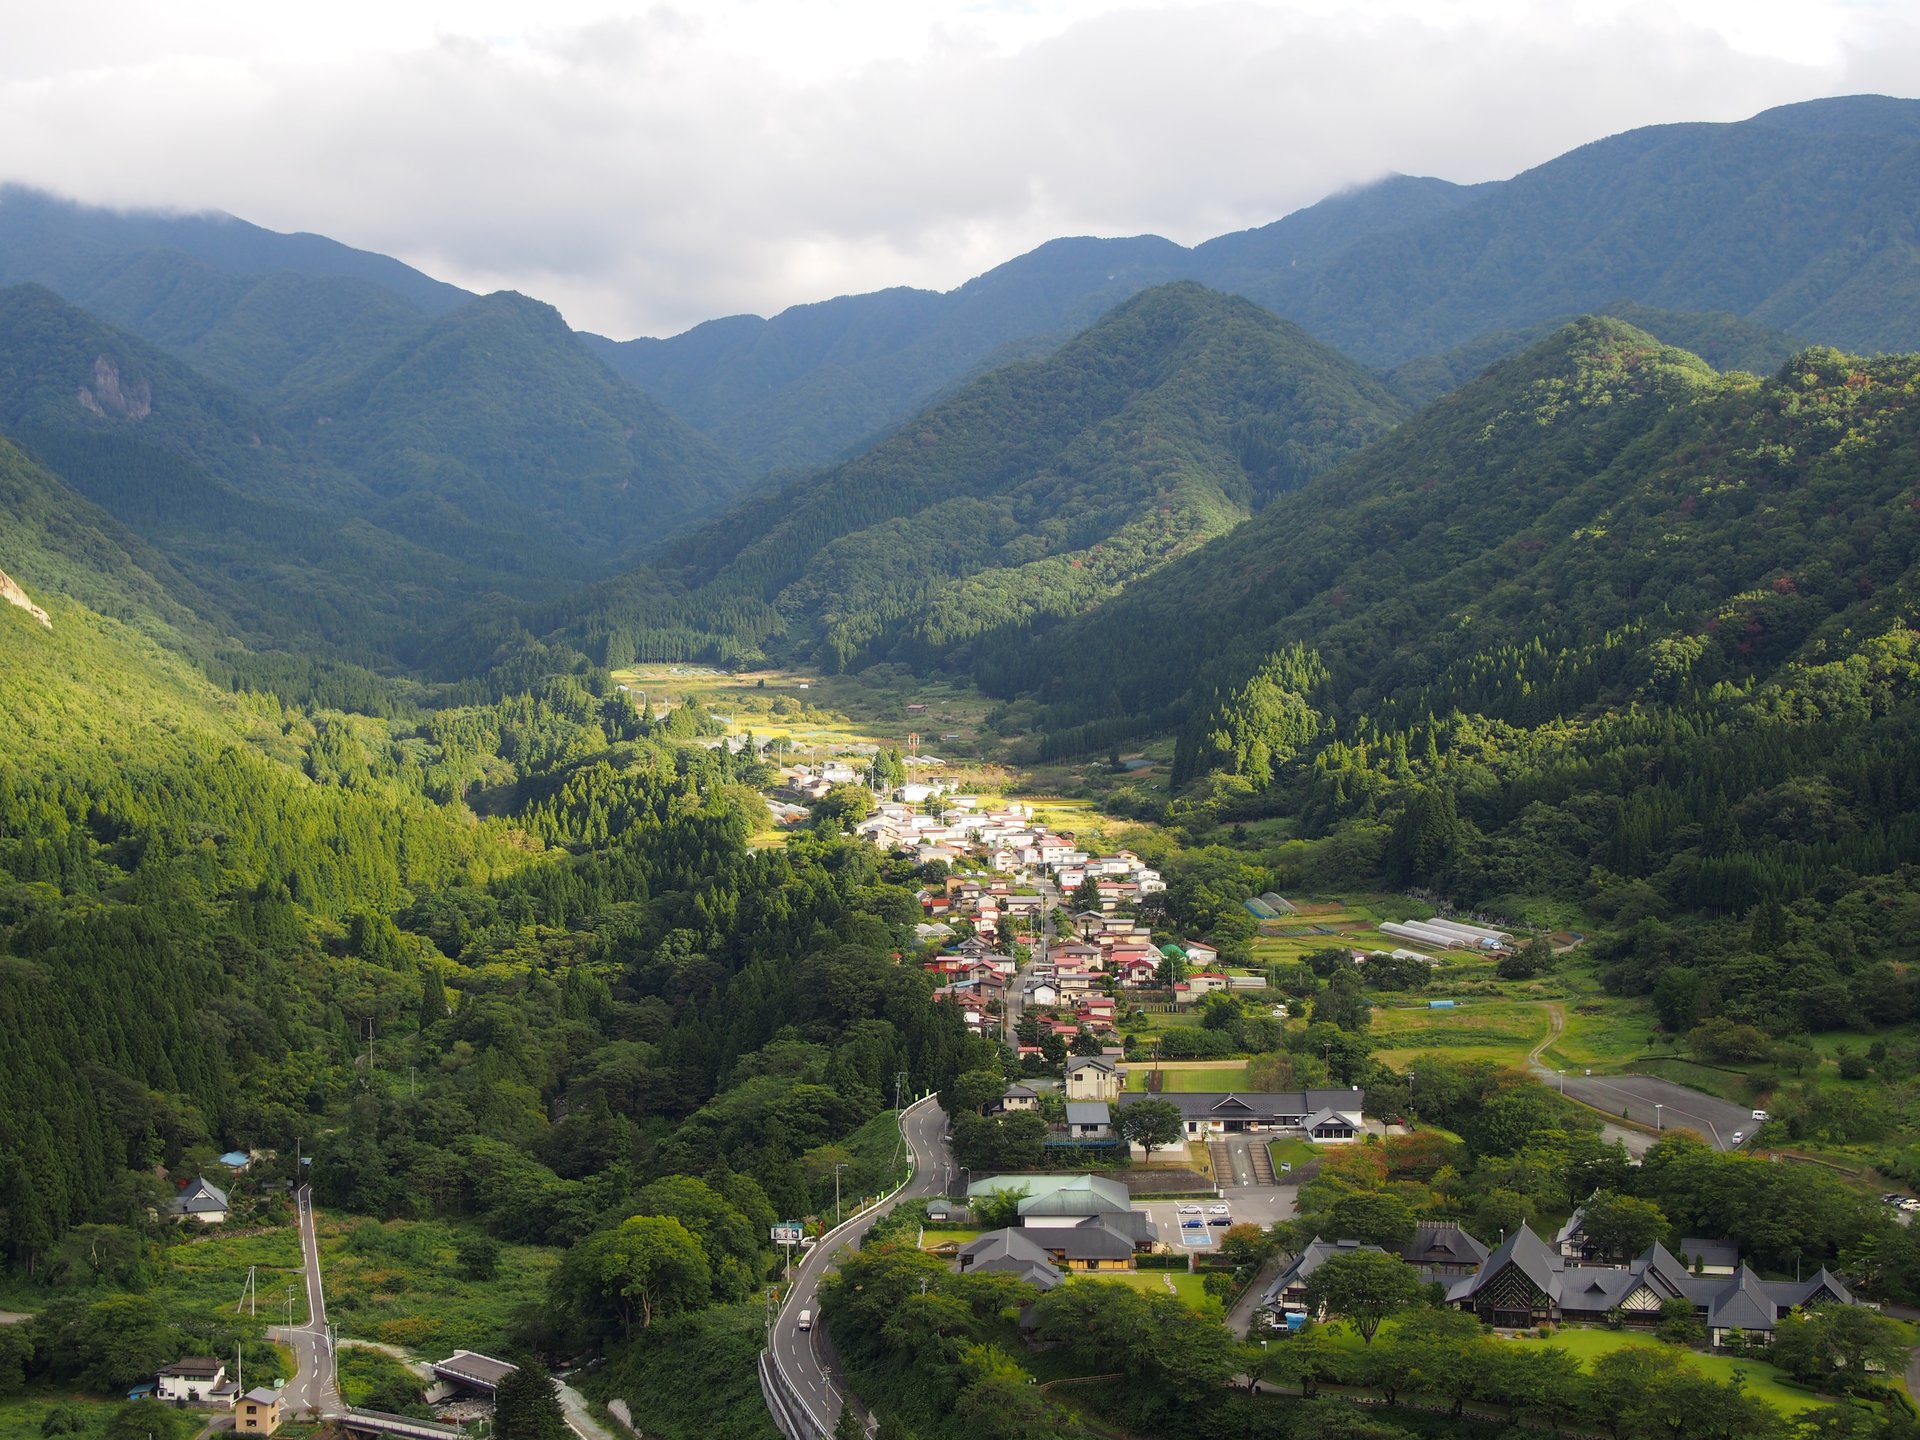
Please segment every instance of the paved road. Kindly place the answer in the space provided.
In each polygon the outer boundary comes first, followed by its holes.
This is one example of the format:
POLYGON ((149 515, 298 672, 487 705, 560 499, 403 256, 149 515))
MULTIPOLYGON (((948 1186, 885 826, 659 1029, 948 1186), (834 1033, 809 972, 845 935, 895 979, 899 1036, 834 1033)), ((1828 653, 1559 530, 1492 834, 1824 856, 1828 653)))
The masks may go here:
POLYGON ((1608 1076, 1603 1077, 1568 1074, 1563 1078, 1542 1067, 1535 1071, 1544 1082, 1563 1088, 1565 1094, 1594 1108, 1665 1129, 1691 1129, 1718 1150, 1735 1149, 1734 1134, 1749 1136, 1757 1127, 1750 1110, 1657 1077, 1638 1075, 1608 1076))
POLYGON ((0 1325, 24 1323, 32 1318, 31 1314, 0 1311, 0 1325))
POLYGON ((338 1413, 344 1409, 338 1388, 334 1356, 327 1321, 310 1187, 304 1186, 296 1194, 297 1221, 302 1241, 309 1318, 306 1325, 274 1328, 268 1335, 293 1350, 297 1372, 287 1385, 284 1400, 293 1415, 338 1413))
POLYGON ((818 1284, 842 1247, 856 1247, 874 1222, 903 1200, 942 1195, 953 1174, 952 1155, 944 1137, 948 1117, 931 1098, 903 1111, 903 1128, 914 1157, 915 1175, 894 1200, 847 1225, 807 1251, 799 1263, 784 1306, 776 1318, 770 1342, 776 1363, 824 1432, 831 1433, 840 1412, 844 1383, 820 1330, 800 1331, 796 1323, 803 1308, 819 1316, 818 1284))

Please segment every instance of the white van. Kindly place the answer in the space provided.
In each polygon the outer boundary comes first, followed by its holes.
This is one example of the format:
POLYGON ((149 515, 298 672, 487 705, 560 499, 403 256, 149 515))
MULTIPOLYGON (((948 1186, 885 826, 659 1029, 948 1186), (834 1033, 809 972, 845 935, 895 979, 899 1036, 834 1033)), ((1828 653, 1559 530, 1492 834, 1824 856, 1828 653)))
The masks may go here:
POLYGON ((1754 1121, 1763 1123, 1767 1121, 1769 1117, 1767 1110, 1756 1109, 1751 1112, 1751 1117, 1754 1121))
POLYGON ((810 1331, 812 1318, 810 1309, 803 1308, 799 1313, 796 1325, 798 1331, 810 1331))

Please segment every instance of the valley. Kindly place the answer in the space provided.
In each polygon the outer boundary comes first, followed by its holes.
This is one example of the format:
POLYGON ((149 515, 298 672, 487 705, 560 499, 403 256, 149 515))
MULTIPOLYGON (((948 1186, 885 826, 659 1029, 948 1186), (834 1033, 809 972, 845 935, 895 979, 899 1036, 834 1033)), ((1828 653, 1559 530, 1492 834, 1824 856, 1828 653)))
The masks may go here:
POLYGON ((0 788, 0 1440, 495 1435, 502 1440, 1219 1440, 1224 1437, 1912 1440, 1920 1266, 1920 777, 1920 294, 1910 274, 1920 102, 1861 95, 1613 136, 1483 185, 1391 176, 1214 241, 1059 239, 946 292, 898 289, 615 343, 526 294, 474 294, 385 256, 207 214, 102 210, 0 188, 0 788), (304 1212, 328 1305, 302 1282, 304 1212))

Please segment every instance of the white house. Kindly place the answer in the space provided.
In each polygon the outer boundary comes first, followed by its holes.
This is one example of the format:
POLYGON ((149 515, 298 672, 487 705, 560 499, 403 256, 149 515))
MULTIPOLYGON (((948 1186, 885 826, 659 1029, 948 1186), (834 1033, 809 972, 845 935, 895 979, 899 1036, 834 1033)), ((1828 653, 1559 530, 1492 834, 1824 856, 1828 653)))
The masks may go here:
POLYGON ((198 1403, 211 1399, 213 1391, 224 1383, 226 1374, 223 1363, 215 1358, 188 1356, 180 1359, 159 1371, 156 1378, 156 1395, 159 1400, 181 1403, 198 1403))
POLYGON ((1121 1082, 1119 1072, 1113 1063, 1102 1056, 1077 1056, 1069 1059, 1066 1068, 1066 1096, 1069 1101, 1096 1101, 1115 1102, 1120 1098, 1121 1082))
POLYGON ((177 1195, 170 1208, 171 1213, 178 1218, 191 1217, 204 1224, 219 1224, 226 1220, 230 1207, 227 1193, 198 1176, 177 1195))

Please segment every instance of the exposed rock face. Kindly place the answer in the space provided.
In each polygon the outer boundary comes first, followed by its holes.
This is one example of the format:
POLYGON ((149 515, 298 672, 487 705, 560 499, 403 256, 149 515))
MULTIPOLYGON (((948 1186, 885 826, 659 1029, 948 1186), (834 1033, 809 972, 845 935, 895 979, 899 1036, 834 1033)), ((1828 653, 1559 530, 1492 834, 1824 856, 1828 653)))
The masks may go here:
POLYGON ((104 354, 94 361, 92 386, 81 386, 78 393, 79 404, 90 413, 101 418, 115 417, 134 422, 144 419, 151 413, 151 393, 149 383, 143 380, 123 387, 116 363, 104 354))
POLYGON ((52 628, 50 619, 46 612, 32 602, 23 589, 4 572, 0 570, 0 599, 24 610, 48 630, 52 628))

